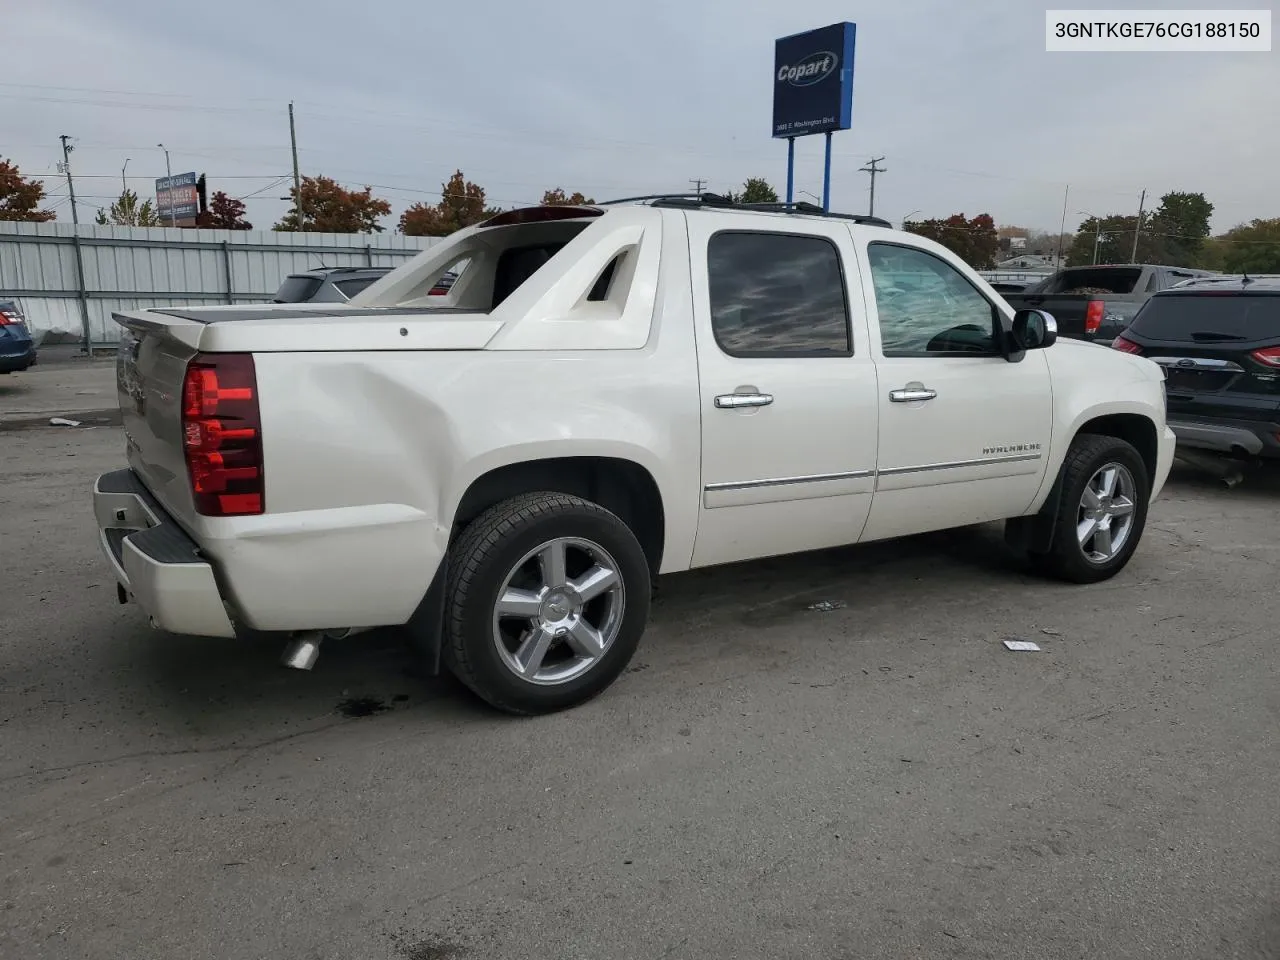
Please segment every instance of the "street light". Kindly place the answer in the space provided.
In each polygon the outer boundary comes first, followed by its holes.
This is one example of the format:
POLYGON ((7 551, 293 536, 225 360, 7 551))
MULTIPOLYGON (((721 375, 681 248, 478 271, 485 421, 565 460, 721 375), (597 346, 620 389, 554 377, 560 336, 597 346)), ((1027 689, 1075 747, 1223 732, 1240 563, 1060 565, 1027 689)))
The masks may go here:
POLYGON ((166 178, 169 191, 170 211, 170 223, 171 227, 176 227, 176 210, 173 203, 172 178, 169 152, 163 143, 159 143, 157 146, 164 151, 166 159, 166 178))
POLYGON ((910 220, 911 216, 922 211, 918 209, 912 211, 903 217, 901 221, 901 227, 904 231, 906 229, 906 225, 910 220))
POLYGON ((796 191, 803 195, 811 198, 820 205, 823 201, 814 194, 808 191, 802 190, 796 191))
POLYGON ((121 176, 122 174, 122 194, 127 191, 127 181, 125 172, 127 168, 127 164, 129 163, 131 158, 126 158, 122 167, 121 176))

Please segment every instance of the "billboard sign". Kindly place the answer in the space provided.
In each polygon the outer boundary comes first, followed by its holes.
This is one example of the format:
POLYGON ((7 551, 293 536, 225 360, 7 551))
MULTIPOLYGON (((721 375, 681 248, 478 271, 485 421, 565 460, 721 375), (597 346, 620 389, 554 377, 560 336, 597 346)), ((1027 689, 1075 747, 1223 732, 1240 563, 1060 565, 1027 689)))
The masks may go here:
POLYGON ((199 200, 197 186, 198 177, 194 171, 163 178, 158 178, 155 182, 157 212, 163 221, 195 219, 199 213, 199 200))
POLYGON ((844 21, 814 30, 777 39, 775 43, 773 114, 773 138, 789 138, 849 129, 851 125, 856 24, 844 21))

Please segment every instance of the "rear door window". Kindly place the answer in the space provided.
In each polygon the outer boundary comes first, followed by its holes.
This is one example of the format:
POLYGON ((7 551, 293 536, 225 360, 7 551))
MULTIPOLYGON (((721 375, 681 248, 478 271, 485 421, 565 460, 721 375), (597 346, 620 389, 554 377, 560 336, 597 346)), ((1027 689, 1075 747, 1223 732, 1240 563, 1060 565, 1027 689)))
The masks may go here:
POLYGON ((1228 341, 1255 341, 1280 338, 1280 294, 1180 294, 1153 296, 1134 319, 1131 329, 1135 334, 1152 340, 1181 341, 1205 343, 1228 341))
POLYGON ((827 238, 785 233, 722 231, 711 237, 708 246, 708 277, 713 334, 721 350, 733 358, 847 356, 853 354, 843 269, 836 246, 827 238))

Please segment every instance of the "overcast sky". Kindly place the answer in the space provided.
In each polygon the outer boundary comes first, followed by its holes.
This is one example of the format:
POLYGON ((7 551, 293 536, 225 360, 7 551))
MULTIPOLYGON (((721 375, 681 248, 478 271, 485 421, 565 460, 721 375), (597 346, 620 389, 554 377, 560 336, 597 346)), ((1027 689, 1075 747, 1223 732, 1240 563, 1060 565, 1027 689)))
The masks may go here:
MULTIPOLYGON (((546 188, 560 186, 602 199, 636 193, 689 190, 692 177, 722 190, 758 174, 783 187, 786 143, 770 139, 773 38, 845 19, 858 23, 853 128, 834 137, 833 208, 865 213, 869 178, 858 170, 873 156, 886 156, 877 184, 876 213, 894 219, 989 212, 998 223, 1057 229, 1068 183, 1068 228, 1088 213, 1136 212, 1140 191, 1202 190, 1215 205, 1215 231, 1256 216, 1280 217, 1280 52, 1227 54, 1047 54, 1043 4, 1021 0, 899 0, 869 4, 822 0, 648 0, 638 5, 582 0, 519 0, 330 2, 326 0, 0 0, 5 39, 0 85, 0 153, 45 180, 61 219, 71 218, 57 170, 59 134, 71 134, 82 220, 117 194, 126 157, 131 187, 149 197, 170 149, 173 172, 205 171, 213 189, 244 197, 254 225, 268 228, 284 210, 290 161, 286 103, 295 100, 302 172, 374 189, 399 211, 414 200, 436 201, 441 184, 458 166, 500 205, 536 202, 546 188)), ((821 194, 822 137, 798 140, 797 189, 821 194)), ((1268 3, 1197 2, 1199 8, 1267 7, 1268 3)))

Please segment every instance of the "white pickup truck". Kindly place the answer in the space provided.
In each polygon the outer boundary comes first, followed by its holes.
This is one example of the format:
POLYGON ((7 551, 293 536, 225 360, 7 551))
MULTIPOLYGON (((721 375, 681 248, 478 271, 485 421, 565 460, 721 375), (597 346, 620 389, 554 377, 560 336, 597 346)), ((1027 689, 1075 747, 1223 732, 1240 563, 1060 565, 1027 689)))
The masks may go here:
POLYGON ((1176 439, 1166 426, 1163 373, 1153 362, 1093 345, 1059 340, 1048 314, 1013 310, 976 273, 943 247, 870 218, 827 215, 809 208, 735 205, 706 195, 515 210, 454 234, 342 304, 150 309, 122 314, 118 375, 128 467, 99 477, 93 495, 102 545, 121 588, 163 631, 219 637, 279 632, 290 666, 311 667, 321 639, 388 625, 403 626, 434 670, 442 662, 489 704, 516 714, 568 708, 604 690, 626 667, 645 628, 654 576, 693 568, 1004 520, 1008 541, 1047 574, 1081 584, 1110 578, 1130 560, 1170 466, 1176 439), (439 278, 457 264, 466 265, 445 296, 429 294, 439 278))

